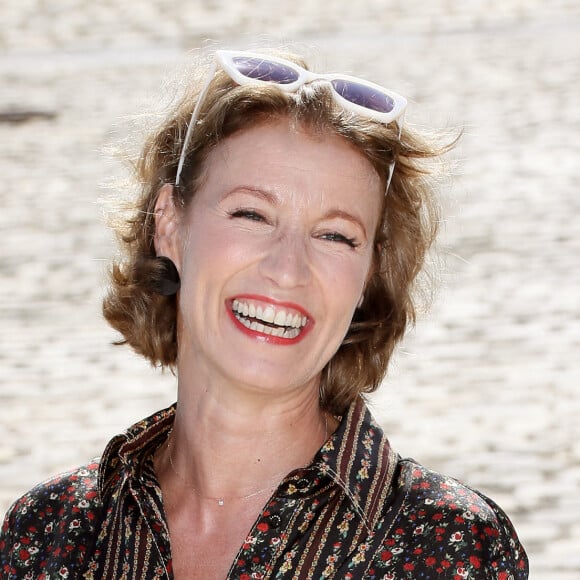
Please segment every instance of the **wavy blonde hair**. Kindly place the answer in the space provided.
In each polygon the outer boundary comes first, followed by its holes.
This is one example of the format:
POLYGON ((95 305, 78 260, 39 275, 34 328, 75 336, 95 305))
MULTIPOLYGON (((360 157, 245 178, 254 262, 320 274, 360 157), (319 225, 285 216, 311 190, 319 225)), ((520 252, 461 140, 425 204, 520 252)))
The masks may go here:
MULTIPOLYGON (((439 214, 433 169, 438 164, 428 163, 440 157, 451 146, 435 146, 432 141, 407 128, 400 133, 396 122, 387 126, 345 111, 334 101, 327 86, 315 83, 303 86, 296 93, 285 94, 275 86, 237 86, 224 71, 217 70, 200 110, 200 122, 193 128, 179 187, 174 188, 175 205, 185 211, 198 189, 208 153, 224 139, 259 122, 286 118, 315 134, 334 133, 347 140, 371 162, 386 188, 391 161, 396 163, 374 241, 374 269, 366 287, 364 298, 339 349, 323 370, 320 387, 321 407, 340 416, 358 395, 375 391, 384 377, 394 349, 416 317, 416 280, 438 231, 439 214)), ((135 177, 139 187, 128 214, 114 226, 120 241, 121 257, 113 262, 110 272, 110 287, 102 305, 105 319, 124 336, 117 344, 128 344, 155 365, 174 369, 178 354, 176 296, 161 296, 154 291, 155 281, 162 277, 154 246, 155 223, 154 211, 161 186, 174 183, 184 135, 202 83, 194 82, 159 125, 151 129, 135 166, 135 177)), ((299 56, 284 53, 285 58, 306 66, 299 56)))

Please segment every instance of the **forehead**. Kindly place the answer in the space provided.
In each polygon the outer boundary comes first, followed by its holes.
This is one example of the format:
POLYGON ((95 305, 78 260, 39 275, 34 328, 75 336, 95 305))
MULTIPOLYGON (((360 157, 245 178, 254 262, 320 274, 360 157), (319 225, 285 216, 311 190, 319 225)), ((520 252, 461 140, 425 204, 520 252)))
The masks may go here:
POLYGON ((377 202, 381 197, 381 180, 370 162, 363 154, 344 138, 333 133, 314 132, 306 126, 293 124, 285 117, 275 121, 267 121, 239 132, 225 139, 212 150, 207 159, 205 167, 205 181, 234 185, 245 180, 250 180, 252 185, 283 189, 285 183, 304 192, 316 191, 327 196, 339 192, 345 201, 360 202, 362 197, 377 202))

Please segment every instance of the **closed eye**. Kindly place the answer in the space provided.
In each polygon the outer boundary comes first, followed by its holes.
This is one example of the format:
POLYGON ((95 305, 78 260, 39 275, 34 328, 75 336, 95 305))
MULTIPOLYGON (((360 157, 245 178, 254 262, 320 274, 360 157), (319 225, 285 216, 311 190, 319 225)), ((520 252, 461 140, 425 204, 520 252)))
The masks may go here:
POLYGON ((347 245, 352 248, 356 248, 359 244, 356 242, 355 238, 350 238, 344 235, 337 232, 330 232, 320 236, 320 238, 326 240, 334 242, 343 243, 347 245))
POLYGON ((231 218, 243 218, 259 222, 265 222, 266 218, 261 214, 254 210, 244 209, 239 209, 230 213, 231 218))

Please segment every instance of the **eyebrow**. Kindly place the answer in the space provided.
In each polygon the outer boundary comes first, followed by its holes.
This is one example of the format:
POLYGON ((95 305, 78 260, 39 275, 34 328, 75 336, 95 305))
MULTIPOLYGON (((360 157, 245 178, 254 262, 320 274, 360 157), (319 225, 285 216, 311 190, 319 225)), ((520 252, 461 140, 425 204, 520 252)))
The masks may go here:
POLYGON ((246 194, 262 199, 267 202, 274 206, 278 206, 279 202, 278 198, 271 192, 260 189, 247 186, 240 186, 226 192, 221 198, 221 200, 225 200, 232 195, 237 194, 246 194))

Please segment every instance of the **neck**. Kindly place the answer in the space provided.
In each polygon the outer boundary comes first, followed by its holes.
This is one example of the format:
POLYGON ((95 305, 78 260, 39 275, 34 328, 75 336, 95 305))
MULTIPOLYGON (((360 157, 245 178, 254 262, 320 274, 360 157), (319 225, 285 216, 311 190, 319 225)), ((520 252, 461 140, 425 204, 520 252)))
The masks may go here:
POLYGON ((190 384, 187 389, 181 383, 174 428, 168 442, 165 465, 182 484, 194 492, 200 499, 207 498, 220 506, 229 500, 242 500, 272 491, 286 474, 297 468, 307 465, 327 438, 334 425, 319 408, 317 388, 306 389, 293 397, 279 398, 265 396, 226 396, 222 388, 219 398, 212 389, 199 389, 190 384))

